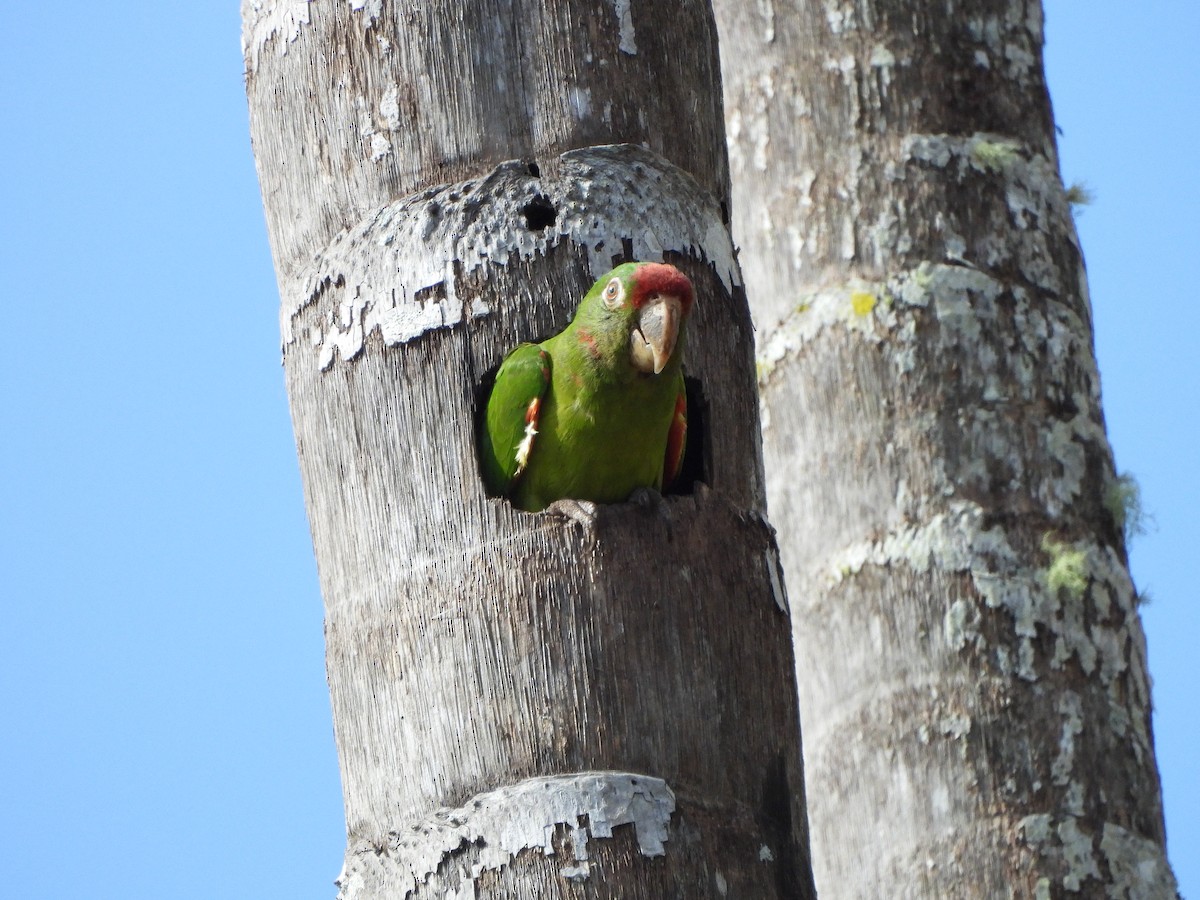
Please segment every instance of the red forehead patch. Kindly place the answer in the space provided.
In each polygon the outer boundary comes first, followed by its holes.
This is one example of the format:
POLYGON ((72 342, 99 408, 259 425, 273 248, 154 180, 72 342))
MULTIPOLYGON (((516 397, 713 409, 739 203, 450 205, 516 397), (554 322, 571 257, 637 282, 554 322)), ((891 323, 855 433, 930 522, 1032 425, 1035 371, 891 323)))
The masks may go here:
POLYGON ((655 293, 671 294, 680 297, 684 315, 689 314, 693 301, 693 287, 688 277, 674 266, 662 263, 647 263, 635 269, 632 278, 634 288, 632 302, 633 307, 640 307, 648 296, 655 293))

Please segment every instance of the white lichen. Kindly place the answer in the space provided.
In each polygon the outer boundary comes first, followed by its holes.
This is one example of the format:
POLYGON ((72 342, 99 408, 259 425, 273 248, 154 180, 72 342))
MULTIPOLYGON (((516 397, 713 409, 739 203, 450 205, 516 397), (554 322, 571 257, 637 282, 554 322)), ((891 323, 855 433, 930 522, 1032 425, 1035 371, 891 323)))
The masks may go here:
POLYGON ((392 146, 389 140, 382 134, 377 132, 370 135, 370 159, 377 162, 392 154, 392 146))
POLYGON ((399 98, 399 86, 394 84, 384 90, 379 103, 380 116, 386 129, 393 131, 399 129, 401 125, 399 98))
POLYGON ((1109 898, 1136 898, 1140 900, 1177 900, 1178 890, 1173 874, 1158 843, 1134 834, 1114 823, 1106 823, 1103 829, 1099 850, 1105 859, 1110 876, 1106 891, 1109 898))
POLYGON ((896 62, 895 55, 885 46, 881 44, 877 44, 872 47, 869 63, 872 67, 882 68, 895 66, 896 62))
POLYGON ((963 598, 953 602, 946 612, 943 625, 947 645, 954 650, 960 650, 969 645, 982 650, 983 642, 979 629, 980 617, 977 607, 963 598))
POLYGON ((1032 72, 1038 61, 1034 53, 1024 40, 1007 44, 1004 49, 1004 57, 1009 61, 1008 72, 1011 77, 1017 80, 1022 80, 1032 72))
POLYGON ((838 0, 824 0, 824 7, 826 19, 832 33, 836 35, 848 31, 855 30, 857 26, 854 6, 838 0))
MULTIPOLYGON (((969 734, 972 726, 971 716, 956 711, 942 716, 938 722, 938 733, 953 740, 961 740, 969 734)), ((947 801, 946 807, 950 806, 947 801)))
POLYGON ((1084 881, 1090 878, 1097 879, 1101 878, 1093 847, 1092 836, 1081 831, 1076 818, 1070 815, 1061 821, 1056 830, 1057 835, 1061 843, 1061 852, 1068 869, 1063 879, 1063 886, 1069 891, 1079 891, 1084 881))
POLYGON ((1049 839, 1051 835, 1052 816, 1048 814, 1033 814, 1025 817, 1018 822, 1018 829, 1026 843, 1034 845, 1043 843, 1049 839))
POLYGON ((771 43, 775 38, 775 12, 773 0, 756 0, 756 7, 763 24, 761 35, 764 43, 771 43))
POLYGON ((1053 783, 1059 786, 1067 785, 1074 771, 1075 748, 1075 738, 1083 732, 1082 701, 1078 694, 1068 690, 1063 692, 1059 699, 1059 712, 1062 717, 1062 729, 1060 737, 1058 753, 1051 767, 1051 778, 1053 783))
POLYGON ((804 295, 798 298, 791 316, 779 327, 775 328, 757 353, 757 368, 761 383, 766 383, 777 364, 827 328, 838 327, 855 331, 868 340, 878 344, 883 340, 887 330, 897 323, 890 304, 891 298, 886 285, 854 279, 845 285, 804 295))
MULTIPOLYGON (((1104 591, 1105 602, 1120 608, 1122 617, 1086 623, 1079 599, 1051 588, 1037 558, 1015 549, 1000 526, 985 527, 984 508, 970 502, 953 500, 945 512, 936 513, 923 522, 906 523, 882 535, 847 546, 797 576, 793 596, 807 596, 804 585, 814 585, 813 596, 871 567, 889 572, 901 568, 918 572, 964 573, 969 576, 983 607, 1007 611, 1011 619, 1017 654, 1013 658, 1010 646, 989 647, 978 627, 982 609, 963 597, 948 606, 942 623, 946 645, 955 652, 970 647, 976 652, 992 654, 1001 670, 1029 681, 1037 681, 1039 660, 1035 645, 1041 635, 1054 638, 1054 654, 1040 663, 1059 670, 1074 659, 1085 674, 1098 677, 1113 695, 1115 705, 1122 706, 1117 679, 1131 672, 1120 624, 1132 611, 1135 601, 1127 570, 1112 548, 1100 543, 1080 543, 1075 547, 1088 573, 1090 592, 1104 591)), ((1151 744, 1142 722, 1124 717, 1114 723, 1117 732, 1148 752, 1151 744)), ((1140 699, 1149 687, 1134 683, 1140 699)), ((1069 774, 1068 760, 1064 757, 1063 774, 1069 774)))
MULTIPOLYGON (((1024 146, 1010 137, 978 132, 968 137, 939 134, 910 134, 902 141, 901 154, 907 164, 945 169, 960 182, 969 177, 997 179, 1001 182, 1012 221, 1018 234, 1003 233, 976 248, 977 259, 957 261, 991 268, 1014 258, 1028 283, 1055 295, 1063 295, 1063 284, 1048 242, 1048 234, 1063 236, 1078 244, 1071 223, 1070 204, 1060 179, 1052 147, 1044 150, 1024 146)), ((947 259, 963 252, 956 241, 947 236, 947 259)))
POLYGON ((1095 835, 1082 830, 1075 814, 1055 815, 1044 813, 1026 816, 1018 825, 1022 839, 1040 858, 1061 866, 1062 876, 1056 879, 1044 878, 1038 882, 1037 896, 1048 896, 1056 883, 1068 892, 1079 892, 1088 880, 1102 881, 1106 897, 1124 900, 1176 900, 1176 885, 1161 846, 1155 841, 1135 835, 1113 823, 1103 823, 1098 843, 1095 835))
POLYGON ((912 269, 898 271, 884 283, 854 279, 799 296, 791 314, 761 342, 757 360, 760 383, 768 396, 773 373, 780 362, 829 329, 884 348, 902 377, 920 377, 922 370, 952 362, 963 369, 959 376, 982 386, 981 403, 958 406, 956 426, 974 451, 960 455, 946 491, 990 489, 996 469, 1007 470, 1012 488, 1031 492, 1053 521, 1078 502, 1086 488, 1088 448, 1107 446, 1102 421, 1095 414, 1099 379, 1091 352, 1088 327, 1075 303, 1055 302, 1053 296, 1003 282, 972 266, 925 262, 912 269), (1035 437, 1042 443, 1036 454, 1029 449, 1029 436, 1009 429, 1006 411, 1012 404, 1030 405, 1043 402, 1048 390, 1068 399, 1077 412, 1069 418, 1049 416, 1035 437), (1029 472, 1025 462, 1038 455, 1054 460, 1053 468, 1029 472), (936 320, 936 330, 924 327, 936 320))

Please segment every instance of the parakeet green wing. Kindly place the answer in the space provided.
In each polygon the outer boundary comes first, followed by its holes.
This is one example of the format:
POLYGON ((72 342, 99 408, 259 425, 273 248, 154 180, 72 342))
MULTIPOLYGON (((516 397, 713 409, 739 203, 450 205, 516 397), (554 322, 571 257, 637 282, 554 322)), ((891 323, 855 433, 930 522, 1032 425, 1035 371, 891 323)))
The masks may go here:
POLYGON ((551 377, 551 360, 549 355, 536 344, 520 344, 505 358, 498 371, 487 406, 481 453, 488 488, 493 494, 508 495, 526 467, 536 439, 542 401, 549 388, 551 377))

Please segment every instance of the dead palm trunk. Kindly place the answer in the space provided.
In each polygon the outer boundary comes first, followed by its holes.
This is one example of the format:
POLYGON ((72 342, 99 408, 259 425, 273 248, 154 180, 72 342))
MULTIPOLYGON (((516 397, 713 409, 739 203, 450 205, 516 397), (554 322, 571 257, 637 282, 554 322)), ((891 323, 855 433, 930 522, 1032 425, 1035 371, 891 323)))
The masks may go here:
POLYGON ((243 0, 244 38, 253 140, 282 300, 284 365, 326 611, 327 661, 349 834, 341 897, 575 897, 585 881, 589 897, 790 897, 811 895, 788 624, 764 507, 751 330, 723 213, 727 182, 713 26, 707 4, 651 2, 431 2, 243 0), (484 493, 475 456, 474 415, 486 375, 516 343, 559 331, 594 277, 630 257, 673 259, 698 287, 686 365, 703 422, 700 484, 652 509, 618 504, 580 521, 521 513, 484 493))
POLYGON ((1129 485, 1115 474, 1101 411, 1083 261, 1058 169, 1052 115, 1041 68, 1042 16, 1038 0, 784 0, 752 3, 718 0, 734 198, 734 223, 758 330, 768 494, 791 586, 816 881, 822 897, 1173 897, 1150 724, 1150 694, 1137 598, 1128 573, 1123 528, 1129 485))

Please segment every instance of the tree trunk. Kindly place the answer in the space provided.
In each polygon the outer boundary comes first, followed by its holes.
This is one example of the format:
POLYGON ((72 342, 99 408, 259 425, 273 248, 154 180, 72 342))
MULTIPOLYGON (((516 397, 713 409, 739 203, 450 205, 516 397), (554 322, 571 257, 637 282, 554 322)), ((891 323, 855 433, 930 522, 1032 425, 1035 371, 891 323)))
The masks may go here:
POLYGON ((1151 730, 1145 650, 1123 535, 1129 484, 1116 477, 1104 429, 1083 261, 1058 169, 1052 115, 1041 70, 1042 20, 1038 0, 789 0, 718 0, 734 195, 734 224, 757 324, 768 494, 791 588, 816 882, 823 897, 1173 897, 1151 730))
POLYGON ((244 42, 253 140, 282 301, 284 366, 326 611, 327 663, 349 831, 340 897, 808 897, 811 891, 790 636, 772 531, 765 521, 751 326, 726 224, 727 175, 713 26, 708 4, 618 0, 393 3, 382 0, 243 0, 244 42), (594 278, 629 258, 672 260, 697 286, 687 353, 696 452, 690 492, 648 505, 614 504, 577 520, 522 512, 486 495, 475 454, 475 417, 489 374, 513 345, 560 331, 594 278))

